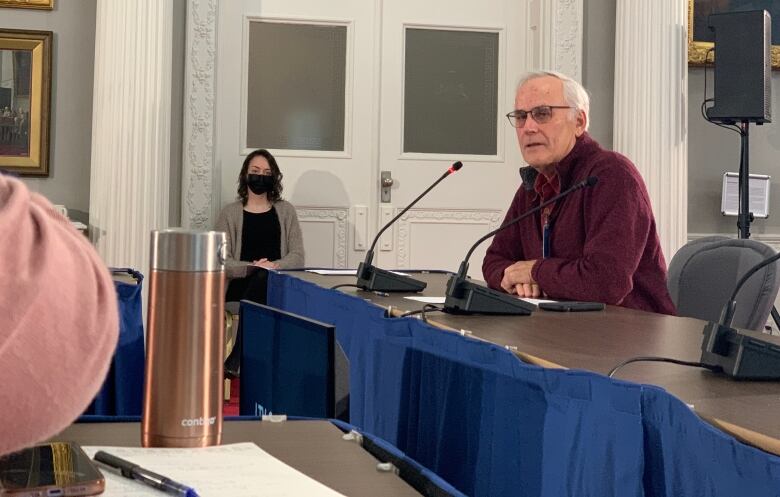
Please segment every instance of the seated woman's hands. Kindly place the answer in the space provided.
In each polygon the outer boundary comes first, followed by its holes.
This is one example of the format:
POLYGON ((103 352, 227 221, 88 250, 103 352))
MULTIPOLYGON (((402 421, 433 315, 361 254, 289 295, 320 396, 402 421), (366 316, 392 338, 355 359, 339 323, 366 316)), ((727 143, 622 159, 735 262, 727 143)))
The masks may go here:
POLYGON ((274 262, 270 261, 266 258, 262 258, 262 259, 254 261, 253 261, 252 265, 265 268, 268 269, 278 269, 278 265, 274 262))

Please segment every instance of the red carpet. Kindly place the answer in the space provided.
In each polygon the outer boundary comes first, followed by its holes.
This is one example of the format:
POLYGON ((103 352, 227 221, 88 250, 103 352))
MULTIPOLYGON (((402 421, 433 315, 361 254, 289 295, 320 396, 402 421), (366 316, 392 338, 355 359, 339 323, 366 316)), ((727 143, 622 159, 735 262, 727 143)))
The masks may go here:
POLYGON ((239 416, 239 378, 231 379, 230 394, 230 401, 224 401, 223 408, 223 416, 239 416))

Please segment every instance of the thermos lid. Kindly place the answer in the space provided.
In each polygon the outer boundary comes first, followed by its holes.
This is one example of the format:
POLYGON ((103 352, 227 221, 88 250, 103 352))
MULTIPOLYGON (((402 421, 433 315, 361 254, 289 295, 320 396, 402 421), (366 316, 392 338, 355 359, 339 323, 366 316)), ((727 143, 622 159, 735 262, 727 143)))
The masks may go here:
POLYGON ((151 253, 150 262, 151 270, 157 270, 207 272, 223 271, 226 246, 226 236, 225 232, 186 229, 182 228, 171 228, 160 230, 152 230, 151 235, 151 253))

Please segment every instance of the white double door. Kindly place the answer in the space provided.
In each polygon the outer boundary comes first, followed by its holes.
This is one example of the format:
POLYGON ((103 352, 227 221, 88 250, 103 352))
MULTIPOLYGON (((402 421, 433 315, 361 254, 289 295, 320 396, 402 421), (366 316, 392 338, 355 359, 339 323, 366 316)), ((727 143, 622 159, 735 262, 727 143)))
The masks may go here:
MULTIPOLYGON (((304 234, 308 266, 355 268, 362 260, 377 230, 440 176, 455 160, 465 163, 461 171, 445 180, 383 235, 375 250, 375 262, 386 268, 418 268, 455 270, 473 241, 499 225, 520 181, 517 171, 522 164, 514 132, 503 115, 513 109, 515 83, 526 69, 527 7, 525 0, 446 1, 442 0, 267 0, 219 2, 217 158, 221 171, 223 205, 235 197, 235 184, 240 164, 249 149, 245 139, 246 79, 243 83, 225 75, 246 73, 247 56, 246 32, 250 21, 263 21, 346 26, 344 150, 325 152, 272 149, 284 174, 285 197, 296 205, 304 234), (428 66, 449 67, 437 59, 435 44, 452 55, 452 46, 461 43, 470 52, 449 71, 425 73, 428 66), (425 115, 428 103, 421 85, 432 85, 439 98, 452 104, 439 116, 425 115), (483 68, 470 75, 457 74, 458 68, 474 67, 475 53, 488 53, 483 68), (481 137, 477 144, 453 144, 465 130, 481 137), (392 178, 389 201, 382 198, 381 183, 383 171, 392 178), (482 87, 472 84, 482 77, 482 87)), ((471 276, 479 276, 482 257, 489 241, 477 250, 471 260, 471 276)), ((285 50, 282 45, 268 50, 285 50)))

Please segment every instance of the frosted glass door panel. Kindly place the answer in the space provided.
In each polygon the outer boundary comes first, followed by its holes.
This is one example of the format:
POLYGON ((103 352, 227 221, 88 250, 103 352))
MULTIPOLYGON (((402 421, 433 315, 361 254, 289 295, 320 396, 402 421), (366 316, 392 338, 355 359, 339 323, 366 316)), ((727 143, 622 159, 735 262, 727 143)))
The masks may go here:
POLYGON ((407 28, 405 39, 405 72, 403 152, 410 153, 497 155, 497 137, 498 33, 407 28))
POLYGON ((331 151, 343 151, 345 146, 345 79, 347 40, 347 26, 336 26, 266 22, 251 22, 249 30, 249 51, 246 141, 249 148, 331 151))

